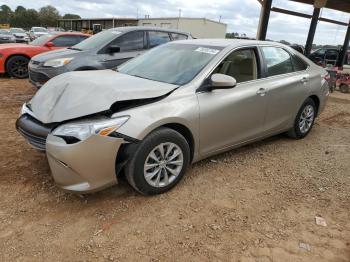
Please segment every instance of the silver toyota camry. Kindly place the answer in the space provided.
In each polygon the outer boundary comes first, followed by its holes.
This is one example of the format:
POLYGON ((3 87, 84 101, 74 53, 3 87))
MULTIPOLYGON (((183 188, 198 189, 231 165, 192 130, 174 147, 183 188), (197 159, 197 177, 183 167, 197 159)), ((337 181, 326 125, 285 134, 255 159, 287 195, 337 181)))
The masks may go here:
POLYGON ((16 123, 17 130, 36 148, 46 152, 52 174, 58 186, 67 191, 81 193, 97 191, 117 183, 123 173, 134 189, 143 194, 156 194, 165 192, 175 186, 183 177, 189 164, 219 153, 283 132, 296 139, 304 138, 311 130, 315 119, 323 109, 329 92, 325 79, 326 71, 289 47, 277 43, 242 40, 188 40, 173 42, 156 48, 122 65, 116 70, 86 71, 65 73, 48 81, 31 100, 23 105, 20 116, 16 123))

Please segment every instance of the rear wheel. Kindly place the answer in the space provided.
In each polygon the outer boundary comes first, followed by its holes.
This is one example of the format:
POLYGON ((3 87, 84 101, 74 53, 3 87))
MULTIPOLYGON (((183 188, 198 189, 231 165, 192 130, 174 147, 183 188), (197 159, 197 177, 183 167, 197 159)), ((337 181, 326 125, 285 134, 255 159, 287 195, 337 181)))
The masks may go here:
POLYGON ((183 177, 190 160, 190 151, 189 146, 185 138, 177 132, 171 129, 166 128, 162 128, 153 132, 142 141, 138 147, 134 155, 126 167, 126 177, 130 185, 139 192, 146 195, 160 194, 169 190, 177 184, 183 177))
POLYGON ((294 125, 292 129, 288 131, 288 135, 293 138, 300 139, 306 137, 311 130, 313 126, 316 115, 316 106, 314 101, 310 98, 308 98, 303 104, 299 110, 299 111, 295 119, 294 125))
POLYGON ((350 90, 348 85, 344 84, 341 84, 339 88, 342 93, 349 93, 350 90))
POLYGON ((6 70, 8 74, 12 77, 19 78, 27 78, 28 76, 28 66, 29 60, 27 57, 23 56, 13 56, 7 61, 6 66, 6 70))

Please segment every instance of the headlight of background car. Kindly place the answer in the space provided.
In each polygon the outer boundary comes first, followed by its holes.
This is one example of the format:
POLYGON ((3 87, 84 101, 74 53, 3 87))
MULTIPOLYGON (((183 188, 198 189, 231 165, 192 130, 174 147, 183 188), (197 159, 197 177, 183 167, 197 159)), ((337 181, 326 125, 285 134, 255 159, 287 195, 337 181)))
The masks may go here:
POLYGON ((62 58, 58 59, 54 59, 46 61, 43 66, 48 67, 60 67, 65 65, 69 63, 70 63, 73 58, 62 58))
POLYGON ((125 123, 129 118, 129 116, 123 116, 121 117, 105 119, 89 119, 84 121, 64 124, 55 129, 52 133, 53 135, 57 136, 70 137, 74 137, 80 140, 84 140, 94 134, 103 136, 107 136, 111 133, 115 131, 125 123))

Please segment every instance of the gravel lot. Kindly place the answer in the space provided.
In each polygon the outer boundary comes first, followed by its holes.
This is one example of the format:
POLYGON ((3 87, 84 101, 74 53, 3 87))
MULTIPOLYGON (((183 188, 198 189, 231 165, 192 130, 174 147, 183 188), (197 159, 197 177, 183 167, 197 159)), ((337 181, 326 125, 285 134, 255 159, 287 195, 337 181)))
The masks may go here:
POLYGON ((124 182, 119 185, 92 195, 78 196, 64 193, 57 189, 51 177, 45 156, 31 148, 15 130, 14 126, 21 104, 32 96, 35 91, 26 80, 0 78, 0 118, 1 122, 0 137, 0 261, 217 261, 350 261, 350 97, 339 93, 329 100, 326 110, 317 121, 312 132, 306 139, 296 141, 281 135, 200 162, 192 167, 183 181, 169 193, 153 197, 145 197, 137 194, 124 182), (316 225, 315 216, 324 217, 327 227, 316 225))

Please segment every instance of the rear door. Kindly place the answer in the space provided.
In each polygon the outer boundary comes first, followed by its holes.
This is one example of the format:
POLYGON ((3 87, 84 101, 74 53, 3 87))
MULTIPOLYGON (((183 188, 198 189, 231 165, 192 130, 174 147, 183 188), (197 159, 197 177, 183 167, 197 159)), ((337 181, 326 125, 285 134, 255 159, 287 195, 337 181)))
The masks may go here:
POLYGON ((295 55, 280 47, 266 46, 262 46, 260 49, 263 56, 265 66, 265 77, 264 81, 267 89, 266 98, 267 96, 267 111, 264 130, 265 129, 267 133, 272 133, 289 128, 292 124, 301 105, 307 97, 309 90, 309 78, 308 65, 295 55))
POLYGON ((123 63, 128 60, 137 56, 141 54, 145 51, 147 47, 147 43, 146 36, 144 31, 140 30, 141 31, 136 31, 128 32, 118 37, 101 50, 98 54, 101 63, 104 68, 113 68, 123 63), (113 45, 120 47, 120 52, 114 53, 109 53, 109 47, 113 45))
POLYGON ((150 48, 156 47, 156 46, 167 43, 172 40, 171 39, 170 36, 168 32, 158 31, 148 31, 149 47, 150 48))

